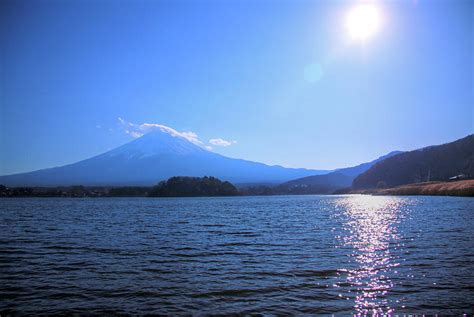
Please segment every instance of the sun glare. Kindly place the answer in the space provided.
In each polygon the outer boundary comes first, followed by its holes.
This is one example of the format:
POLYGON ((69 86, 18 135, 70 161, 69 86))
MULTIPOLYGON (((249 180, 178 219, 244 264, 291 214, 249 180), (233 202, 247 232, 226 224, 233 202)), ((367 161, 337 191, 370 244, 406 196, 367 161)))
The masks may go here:
POLYGON ((348 30, 349 34, 352 39, 357 40, 364 41, 376 34, 379 29, 380 25, 380 14, 378 10, 374 5, 368 4, 359 4, 352 8, 348 13, 346 19, 346 26, 348 30))

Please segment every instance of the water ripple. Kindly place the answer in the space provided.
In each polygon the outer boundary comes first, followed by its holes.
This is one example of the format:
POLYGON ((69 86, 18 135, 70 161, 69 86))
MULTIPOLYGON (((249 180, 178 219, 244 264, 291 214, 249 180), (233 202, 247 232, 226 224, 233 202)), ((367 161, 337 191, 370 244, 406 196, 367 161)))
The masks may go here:
POLYGON ((39 315, 141 315, 151 313, 165 315, 223 315, 390 314, 473 314, 474 282, 474 221, 472 215, 474 200, 467 198, 440 197, 301 196, 257 197, 161 199, 0 199, 0 314, 39 315))

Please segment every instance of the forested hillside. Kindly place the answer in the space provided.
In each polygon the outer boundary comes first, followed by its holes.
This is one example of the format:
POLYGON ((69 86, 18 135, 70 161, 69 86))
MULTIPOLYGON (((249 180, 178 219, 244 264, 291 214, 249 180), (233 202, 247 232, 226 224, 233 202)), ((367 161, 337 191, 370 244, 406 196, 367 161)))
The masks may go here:
POLYGON ((453 142, 441 145, 428 147, 408 152, 404 152, 400 154, 390 157, 376 164, 366 171, 354 179, 352 186, 355 189, 374 188, 379 187, 384 188, 413 183, 431 181, 445 181, 456 175, 464 174, 470 177, 474 176, 474 135, 470 135, 466 137, 453 142))

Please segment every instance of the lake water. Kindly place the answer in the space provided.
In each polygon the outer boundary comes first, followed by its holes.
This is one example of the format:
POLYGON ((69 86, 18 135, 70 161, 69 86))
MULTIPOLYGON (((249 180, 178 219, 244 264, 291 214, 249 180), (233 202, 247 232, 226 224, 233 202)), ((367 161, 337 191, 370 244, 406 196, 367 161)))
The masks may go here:
POLYGON ((308 196, 274 196, 265 197, 148 199, 134 198, 62 199, 58 198, 0 199, 0 313, 43 314, 65 313, 94 314, 229 314, 348 314, 353 313, 474 314, 474 198, 436 197, 308 196))

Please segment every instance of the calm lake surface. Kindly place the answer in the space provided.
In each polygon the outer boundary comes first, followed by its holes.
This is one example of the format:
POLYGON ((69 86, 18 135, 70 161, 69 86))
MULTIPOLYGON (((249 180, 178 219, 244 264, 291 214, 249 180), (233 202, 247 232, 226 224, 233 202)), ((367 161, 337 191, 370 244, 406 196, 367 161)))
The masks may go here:
POLYGON ((474 199, 447 197, 297 196, 265 197, 140 199, 136 198, 73 199, 51 198, 0 199, 0 313, 39 314, 75 313, 84 314, 229 314, 340 314, 361 313, 474 314, 474 199))

